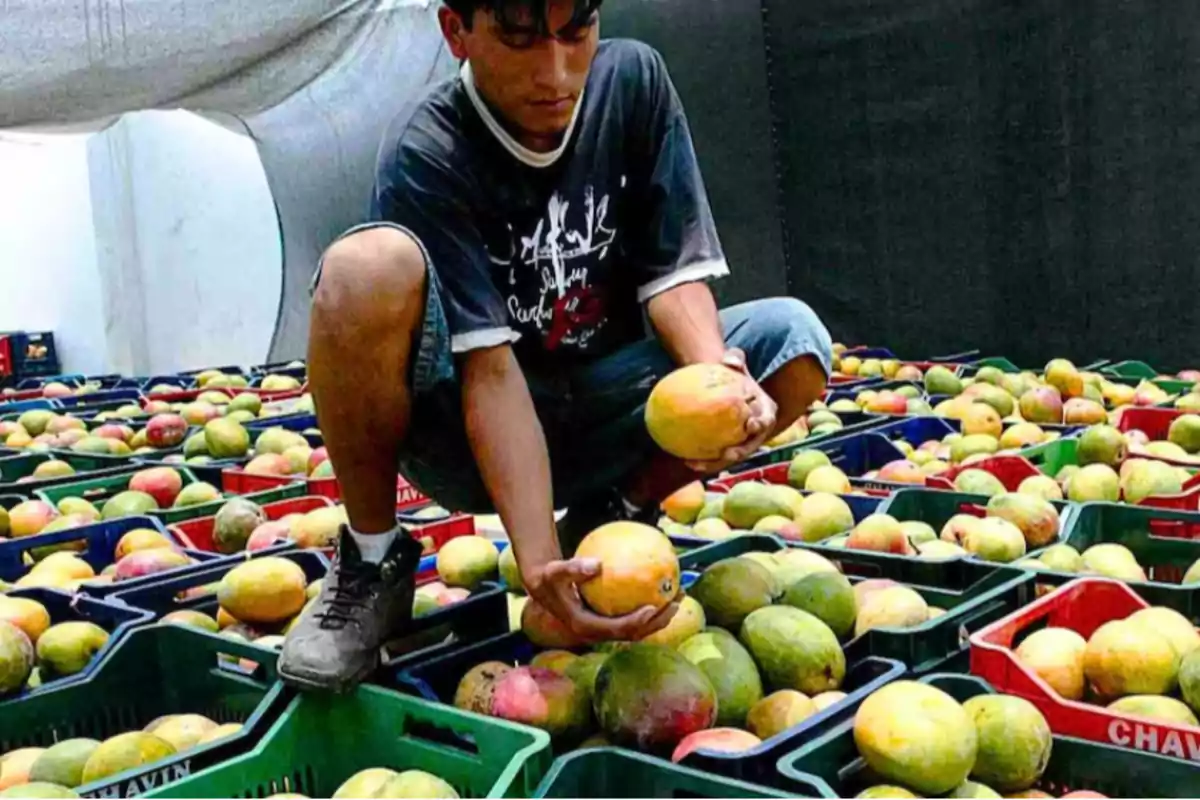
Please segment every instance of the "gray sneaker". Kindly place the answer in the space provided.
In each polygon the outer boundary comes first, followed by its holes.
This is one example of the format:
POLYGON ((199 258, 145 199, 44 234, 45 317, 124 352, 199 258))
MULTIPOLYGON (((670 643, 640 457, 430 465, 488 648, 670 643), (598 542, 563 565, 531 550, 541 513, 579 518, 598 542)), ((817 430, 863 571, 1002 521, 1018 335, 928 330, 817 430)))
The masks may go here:
POLYGON ((379 565, 363 561, 353 539, 343 527, 336 557, 325 579, 321 592, 286 638, 278 664, 279 674, 284 681, 299 688, 341 692, 349 691, 379 668, 381 645, 411 622, 416 572, 422 552, 421 545, 404 533, 398 535, 387 555, 379 565))

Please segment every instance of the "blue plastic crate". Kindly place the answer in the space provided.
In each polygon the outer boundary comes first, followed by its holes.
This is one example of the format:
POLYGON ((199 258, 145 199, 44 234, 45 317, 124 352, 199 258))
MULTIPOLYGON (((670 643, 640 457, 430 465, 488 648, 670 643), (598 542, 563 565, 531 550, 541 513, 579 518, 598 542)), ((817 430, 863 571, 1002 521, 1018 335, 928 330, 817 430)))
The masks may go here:
POLYGON ((62 407, 58 400, 36 398, 24 400, 0 402, 0 419, 15 419, 21 413, 31 410, 57 410, 62 407))
MULTIPOLYGON (((84 548, 76 554, 89 564, 97 574, 113 563, 116 547, 122 537, 130 531, 141 528, 157 531, 179 545, 173 534, 156 519, 148 516, 130 516, 70 529, 0 542, 0 580, 15 581, 30 571, 22 559, 25 554, 37 548, 70 543, 82 543, 84 548)), ((102 597, 110 595, 119 590, 141 585, 159 576, 148 576, 114 584, 86 586, 82 589, 91 596, 102 597)), ((188 550, 183 550, 187 555, 200 562, 213 560, 214 554, 188 550)))
POLYGON ((152 615, 144 611, 94 598, 43 588, 28 588, 10 591, 7 596, 34 600, 42 604, 49 614, 52 625, 70 621, 85 621, 94 623, 109 633, 109 639, 93 656, 89 664, 80 672, 70 676, 46 679, 50 676, 42 676, 43 682, 41 687, 0 698, 0 716, 7 705, 87 679, 130 631, 151 621, 152 615))
POLYGON ((892 441, 903 440, 915 448, 924 442, 933 439, 940 440, 952 433, 961 431, 961 423, 938 417, 924 416, 902 417, 889 417, 885 415, 882 424, 872 429, 872 432, 885 436, 892 441))
POLYGON ((900 360, 890 349, 881 347, 869 347, 865 346, 847 350, 840 355, 843 358, 851 356, 863 359, 896 360, 900 360))
MULTIPOLYGON (((391 664, 398 665, 404 663, 415 654, 426 652, 429 647, 451 647, 441 641, 452 635, 458 641, 473 641, 508 630, 508 607, 504 589, 495 583, 487 583, 465 600, 414 620, 400 644, 417 648, 392 659, 391 664)), ((180 571, 152 584, 112 593, 110 600, 148 611, 157 619, 176 610, 189 609, 215 615, 218 605, 215 594, 179 599, 182 592, 219 582, 224 575, 247 558, 246 554, 235 554, 180 571)), ((290 545, 252 553, 251 559, 268 555, 282 557, 301 565, 309 582, 326 576, 330 563, 321 553, 311 550, 296 550, 290 545)))
POLYGON ((882 415, 868 414, 864 412, 844 412, 836 414, 843 420, 843 427, 837 431, 815 437, 811 436, 803 440, 758 452, 731 469, 736 471, 790 461, 797 451, 833 441, 858 433, 874 430, 887 423, 890 418, 882 415))
POLYGON ((278 362, 265 364, 256 365, 249 368, 249 374, 257 376, 264 376, 269 374, 286 375, 293 377, 303 382, 307 377, 307 366, 288 366, 293 362, 278 362))
POLYGON ((122 401, 119 405, 135 403, 142 397, 141 391, 135 388, 102 390, 82 395, 59 398, 57 399, 63 409, 85 408, 92 405, 122 401))
POLYGON ((162 384, 171 385, 177 387, 179 391, 186 391, 196 388, 196 381, 194 376, 184 376, 176 374, 158 374, 146 378, 141 381, 141 387, 142 391, 147 392, 155 386, 162 384))
POLYGON ((237 365, 227 365, 225 366, 217 366, 181 371, 177 374, 194 378, 204 372, 213 371, 218 371, 224 374, 231 375, 239 375, 245 377, 249 377, 244 369, 237 365))
POLYGON ((62 374, 27 378, 20 380, 16 387, 18 391, 25 391, 35 389, 39 389, 52 382, 61 383, 71 388, 78 388, 83 385, 86 381, 83 375, 79 374, 62 374))
POLYGON ((245 426, 248 430, 262 430, 274 427, 282 427, 288 430, 299 432, 318 427, 316 414, 300 413, 286 414, 270 417, 264 417, 247 422, 245 426))
POLYGON ((194 610, 215 615, 218 606, 215 594, 211 594, 181 599, 181 594, 188 590, 216 583, 233 568, 251 558, 258 558, 267 555, 281 557, 295 562, 303 569, 307 580, 311 582, 325 576, 329 567, 329 560, 321 553, 314 550, 297 550, 291 543, 263 550, 216 557, 201 563, 163 575, 160 579, 135 586, 126 584, 116 585, 106 598, 150 613, 156 619, 178 610, 194 610))

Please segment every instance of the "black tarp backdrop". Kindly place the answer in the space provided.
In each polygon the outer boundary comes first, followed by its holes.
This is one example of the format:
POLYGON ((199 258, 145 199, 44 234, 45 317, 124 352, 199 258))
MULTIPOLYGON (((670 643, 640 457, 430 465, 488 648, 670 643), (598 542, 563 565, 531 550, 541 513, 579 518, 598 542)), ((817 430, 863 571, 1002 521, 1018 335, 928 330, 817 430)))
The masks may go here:
MULTIPOLYGON (((641 38, 664 52, 688 114, 733 277, 717 285, 722 302, 787 292, 809 301, 841 341, 884 344, 912 358, 972 347, 1034 366, 1053 356, 1142 358, 1160 367, 1196 366, 1200 237, 1200 5, 1127 0, 1076 3, 1030 0, 607 0, 603 34, 641 38)), ((287 359, 303 353, 307 328, 307 281, 321 246, 362 215, 378 133, 392 113, 382 104, 338 104, 337 97, 360 83, 346 67, 292 99, 315 107, 309 113, 268 112, 249 122, 252 131, 304 136, 297 119, 338 130, 338 158, 298 164, 264 147, 264 163, 276 197, 319 197, 279 205, 287 263, 284 296, 272 356, 287 359)), ((429 10, 385 16, 370 45, 376 73, 399 76, 395 97, 451 72, 429 10)))
POLYGON ((1194 4, 1104 0, 1088 3, 1010 0, 764 0, 771 106, 778 129, 788 286, 819 310, 838 339, 886 344, 909 356, 938 354, 968 345, 1033 366, 1052 356, 1142 358, 1162 368, 1198 363, 1200 220, 1200 102, 1200 8, 1194 4))

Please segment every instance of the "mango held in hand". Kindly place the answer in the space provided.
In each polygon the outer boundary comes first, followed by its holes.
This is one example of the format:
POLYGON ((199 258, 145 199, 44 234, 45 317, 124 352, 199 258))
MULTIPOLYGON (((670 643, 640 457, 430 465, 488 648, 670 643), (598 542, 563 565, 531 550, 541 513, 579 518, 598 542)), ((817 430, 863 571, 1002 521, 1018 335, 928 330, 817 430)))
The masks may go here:
POLYGON ((695 364, 676 370, 661 380, 650 393, 645 412, 645 421, 650 435, 663 450, 679 458, 690 460, 717 460, 727 448, 741 444, 746 438, 745 425, 750 414, 745 398, 745 379, 732 369, 718 364, 695 364))
POLYGON ((647 605, 661 609, 675 598, 680 588, 680 568, 677 556, 669 539, 655 528, 635 522, 615 522, 597 528, 583 539, 575 554, 575 558, 599 560, 601 567, 600 575, 580 585, 579 589, 587 605, 603 616, 617 617, 629 614, 647 605))

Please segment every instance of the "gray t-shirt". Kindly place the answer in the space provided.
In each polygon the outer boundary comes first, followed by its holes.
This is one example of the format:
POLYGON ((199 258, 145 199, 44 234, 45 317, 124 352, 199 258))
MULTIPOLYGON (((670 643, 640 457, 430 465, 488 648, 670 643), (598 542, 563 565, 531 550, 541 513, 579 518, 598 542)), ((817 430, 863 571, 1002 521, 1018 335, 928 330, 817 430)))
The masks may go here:
POLYGON ((372 220, 393 222, 408 228, 425 247, 437 278, 455 354, 510 341, 524 369, 550 370, 600 357, 645 336, 640 303, 676 285, 724 276, 728 271, 714 224, 684 113, 661 56, 645 44, 626 40, 602 41, 571 126, 559 150, 546 154, 526 150, 506 132, 474 88, 469 66, 397 116, 381 145, 371 211, 372 220))

